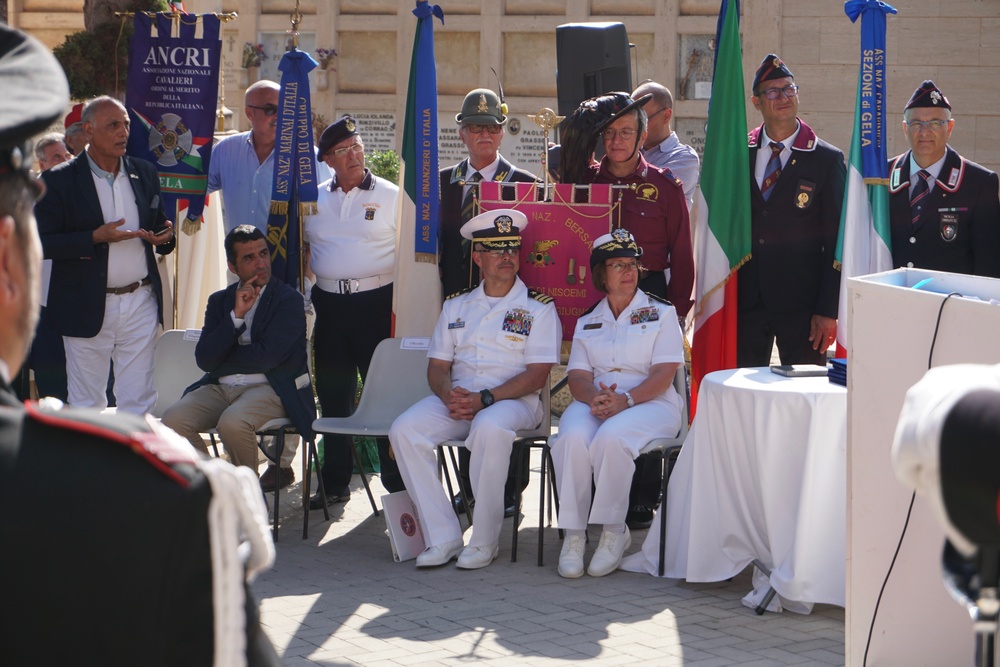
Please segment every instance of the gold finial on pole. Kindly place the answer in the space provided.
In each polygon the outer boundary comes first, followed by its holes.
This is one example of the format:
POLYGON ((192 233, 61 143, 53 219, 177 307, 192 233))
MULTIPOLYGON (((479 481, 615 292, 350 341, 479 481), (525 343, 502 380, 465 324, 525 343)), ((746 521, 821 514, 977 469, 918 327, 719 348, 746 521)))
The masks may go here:
POLYGON ((545 136, 543 156, 544 173, 543 182, 543 191, 544 195, 543 200, 550 199, 549 166, 548 154, 549 132, 559 124, 566 116, 557 116, 552 109, 546 107, 541 109, 537 114, 528 114, 528 118, 531 120, 543 130, 545 136))
POLYGON ((296 0, 295 5, 295 9, 291 12, 290 17, 291 26, 289 42, 291 48, 298 48, 298 27, 304 17, 300 10, 300 4, 299 0, 296 0))

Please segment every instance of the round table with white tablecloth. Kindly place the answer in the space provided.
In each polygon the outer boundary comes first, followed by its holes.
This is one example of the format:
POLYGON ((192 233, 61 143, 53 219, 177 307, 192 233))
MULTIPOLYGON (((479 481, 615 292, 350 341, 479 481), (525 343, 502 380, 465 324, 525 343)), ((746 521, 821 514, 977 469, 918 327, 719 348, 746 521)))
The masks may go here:
MULTIPOLYGON (((771 571, 769 577, 755 570, 754 590, 744 598, 744 604, 756 608, 771 586, 778 593, 767 609, 809 613, 816 602, 845 606, 846 468, 846 389, 822 377, 790 378, 774 374, 767 368, 745 368, 714 372, 703 377, 699 392, 696 415, 668 485, 665 576, 695 582, 723 581, 736 575, 755 559, 771 571)), ((659 521, 655 519, 641 551, 626 558, 620 567, 631 571, 656 573, 658 559, 659 521)))

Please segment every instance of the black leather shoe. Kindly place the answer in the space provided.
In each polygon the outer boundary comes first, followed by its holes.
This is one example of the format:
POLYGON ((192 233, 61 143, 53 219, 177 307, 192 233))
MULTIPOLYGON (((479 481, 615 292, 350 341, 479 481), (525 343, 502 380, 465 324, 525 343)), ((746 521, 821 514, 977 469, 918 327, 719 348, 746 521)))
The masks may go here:
POLYGON ((509 518, 514 516, 518 513, 519 509, 517 505, 515 497, 507 496, 505 494, 504 503, 504 517, 509 518))
MULTIPOLYGON (((458 514, 466 514, 466 508, 464 503, 462 497, 461 493, 458 493, 453 496, 452 502, 455 509, 458 514)), ((475 503, 475 499, 470 497, 470 504, 474 511, 475 503)))
MULTIPOLYGON (((347 502, 350 498, 350 489, 345 487, 337 491, 329 492, 326 495, 327 507, 339 503, 347 502)), ((309 506, 310 510, 317 510, 322 509, 323 505, 322 497, 318 491, 309 498, 309 506)))
POLYGON ((629 508, 626 518, 626 524, 629 529, 637 530, 649 528, 652 523, 654 513, 653 508, 641 505, 634 505, 629 508))

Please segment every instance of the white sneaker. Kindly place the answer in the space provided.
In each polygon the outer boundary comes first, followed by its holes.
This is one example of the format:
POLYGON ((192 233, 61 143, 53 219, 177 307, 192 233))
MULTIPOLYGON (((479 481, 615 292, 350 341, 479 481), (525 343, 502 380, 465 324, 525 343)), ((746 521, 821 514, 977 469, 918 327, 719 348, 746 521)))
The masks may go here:
POLYGON ((461 553, 464 547, 464 542, 461 538, 452 541, 426 548, 416 559, 416 567, 420 568, 429 567, 433 567, 443 565, 455 558, 461 553))
POLYGON ((565 578, 578 578, 582 576, 584 572, 584 564, 583 560, 585 551, 586 539, 584 535, 575 535, 571 536, 566 536, 560 553, 558 569, 559 575, 565 578))
POLYGON ((588 572, 589 576, 600 577, 609 574, 617 568, 621 561, 624 552, 631 544, 630 530, 626 527, 624 533, 620 534, 603 531, 600 540, 598 547, 589 565, 588 572))
POLYGON ((479 569, 487 566, 498 556, 498 543, 488 547, 477 547, 469 546, 464 549, 458 559, 456 566, 461 569, 479 569))

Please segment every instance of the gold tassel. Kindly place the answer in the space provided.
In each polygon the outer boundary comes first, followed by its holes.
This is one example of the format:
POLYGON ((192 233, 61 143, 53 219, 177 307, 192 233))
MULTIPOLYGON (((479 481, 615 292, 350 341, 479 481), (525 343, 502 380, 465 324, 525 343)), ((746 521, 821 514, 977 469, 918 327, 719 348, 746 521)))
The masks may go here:
POLYGON ((302 218, 309 215, 314 215, 318 214, 318 207, 317 202, 310 202, 312 201, 304 202, 299 202, 299 216, 302 218))
POLYGON ((435 253, 428 253, 416 252, 415 255, 415 261, 421 263, 428 263, 437 264, 437 257, 435 253))
POLYGON ((288 201, 276 201, 272 200, 270 207, 270 214, 288 215, 288 201))

